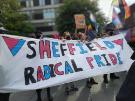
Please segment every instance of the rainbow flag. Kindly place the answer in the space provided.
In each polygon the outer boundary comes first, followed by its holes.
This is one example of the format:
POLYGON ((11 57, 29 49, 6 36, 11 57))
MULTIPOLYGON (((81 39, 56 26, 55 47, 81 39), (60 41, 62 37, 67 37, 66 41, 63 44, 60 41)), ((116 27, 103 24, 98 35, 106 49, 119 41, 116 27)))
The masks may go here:
POLYGON ((121 0, 123 1, 123 5, 125 10, 125 19, 129 18, 131 15, 130 7, 128 6, 125 0, 121 0))
POLYGON ((96 29, 96 24, 97 24, 95 16, 91 13, 90 13, 87 19, 87 28, 86 32, 88 36, 89 41, 90 40, 93 40, 96 36, 96 31, 95 33, 96 29))
POLYGON ((130 8, 127 4, 125 0, 113 0, 112 2, 112 6, 115 7, 119 8, 121 12, 121 14, 124 18, 125 19, 129 18, 131 15, 130 8))

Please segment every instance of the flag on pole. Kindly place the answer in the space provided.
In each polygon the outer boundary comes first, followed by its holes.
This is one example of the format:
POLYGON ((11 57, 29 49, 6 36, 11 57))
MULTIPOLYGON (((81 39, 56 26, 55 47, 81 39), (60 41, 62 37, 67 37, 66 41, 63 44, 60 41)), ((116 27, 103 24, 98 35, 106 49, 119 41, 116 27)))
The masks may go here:
POLYGON ((124 19, 126 19, 130 17, 131 15, 130 8, 127 4, 125 0, 113 0, 112 2, 112 6, 120 9, 120 11, 123 18, 124 16, 124 19))
POLYGON ((96 18, 91 12, 89 17, 91 22, 93 26, 93 28, 98 34, 99 25, 96 20, 96 18))
POLYGON ((125 19, 125 11, 124 7, 123 2, 122 0, 119 0, 119 8, 121 13, 122 19, 123 22, 125 19))
POLYGON ((87 21, 87 32, 86 32, 88 36, 89 41, 90 40, 93 40, 97 35, 98 29, 97 22, 95 16, 91 13, 90 13, 88 18, 87 19, 88 23, 87 21))
POLYGON ((96 23, 96 19, 94 15, 91 13, 90 14, 90 20, 94 23, 96 23))
POLYGON ((117 0, 113 0, 112 3, 113 6, 115 7, 119 7, 119 1, 117 0))
POLYGON ((92 30, 92 25, 90 23, 87 28, 89 29, 87 30, 92 30))
POLYGON ((112 21, 112 22, 115 26, 117 29, 122 28, 122 24, 121 20, 120 20, 118 15, 115 9, 116 8, 113 8, 112 21))
POLYGON ((125 10, 125 19, 129 18, 131 15, 130 8, 127 4, 125 0, 121 0, 123 1, 123 5, 125 10))
POLYGON ((87 26, 87 30, 94 30, 94 24, 91 19, 90 16, 86 19, 87 26))

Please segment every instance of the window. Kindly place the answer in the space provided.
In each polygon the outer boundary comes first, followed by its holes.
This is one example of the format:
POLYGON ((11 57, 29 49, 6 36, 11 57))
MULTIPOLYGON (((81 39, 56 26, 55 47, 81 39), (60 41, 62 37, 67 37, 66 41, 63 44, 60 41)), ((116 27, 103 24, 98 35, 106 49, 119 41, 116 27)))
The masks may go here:
POLYGON ((39 0, 39 2, 40 6, 44 6, 45 4, 44 0, 39 0))
POLYGON ((44 19, 43 18, 43 13, 41 12, 37 12, 39 13, 33 13, 33 19, 38 20, 44 19))
POLYGON ((39 6, 39 0, 33 0, 33 5, 35 6, 39 6))
POLYGON ((40 12, 39 14, 35 14, 33 15, 33 19, 37 20, 42 19, 43 19, 43 16, 40 12))
POLYGON ((60 0, 60 3, 63 3, 64 1, 65 0, 60 0))
POLYGON ((31 20, 32 18, 32 13, 33 12, 29 11, 24 12, 27 14, 27 20, 31 20))
POLYGON ((45 5, 51 5, 51 0, 45 0, 45 5))
POLYGON ((55 18, 55 10, 53 9, 45 9, 44 12, 44 18, 47 19, 51 19, 55 18))
POLYGON ((54 4, 64 3, 63 2, 63 0, 53 0, 54 4))
POLYGON ((49 31, 53 31, 53 26, 40 26, 42 27, 37 27, 36 30, 38 31, 45 32, 49 31))
POLYGON ((54 4, 58 4, 59 2, 59 0, 54 0, 54 4))
POLYGON ((26 7, 26 1, 21 1, 20 4, 22 7, 26 7))

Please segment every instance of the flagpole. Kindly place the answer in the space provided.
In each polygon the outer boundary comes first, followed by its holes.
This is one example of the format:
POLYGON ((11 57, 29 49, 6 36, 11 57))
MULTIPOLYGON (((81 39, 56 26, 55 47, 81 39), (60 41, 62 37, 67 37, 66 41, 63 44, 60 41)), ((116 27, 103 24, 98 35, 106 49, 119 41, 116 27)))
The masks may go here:
POLYGON ((85 36, 87 32, 87 24, 85 27, 85 36))

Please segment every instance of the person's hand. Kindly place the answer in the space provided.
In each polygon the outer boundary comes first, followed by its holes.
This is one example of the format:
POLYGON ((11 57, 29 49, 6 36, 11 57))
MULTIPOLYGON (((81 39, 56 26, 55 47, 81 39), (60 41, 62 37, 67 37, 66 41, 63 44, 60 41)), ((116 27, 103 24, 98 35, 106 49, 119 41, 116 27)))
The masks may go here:
POLYGON ((62 39, 62 42, 66 42, 66 39, 62 39))
POLYGON ((81 40, 78 40, 78 43, 81 43, 81 40))
POLYGON ((41 40, 45 37, 43 36, 45 35, 41 34, 40 39, 41 40))

